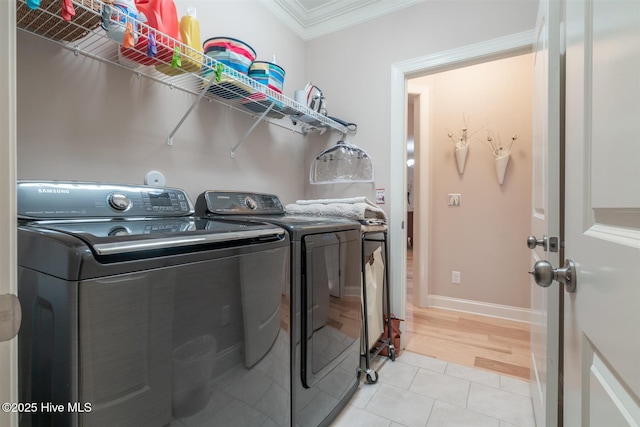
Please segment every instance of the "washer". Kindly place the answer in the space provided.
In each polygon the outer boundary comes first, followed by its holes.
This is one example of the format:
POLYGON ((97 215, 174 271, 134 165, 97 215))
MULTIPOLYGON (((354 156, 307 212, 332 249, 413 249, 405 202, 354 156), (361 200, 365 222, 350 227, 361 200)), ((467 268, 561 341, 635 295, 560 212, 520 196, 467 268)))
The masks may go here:
POLYGON ((328 426, 348 401, 358 387, 360 374, 360 340, 362 323, 361 302, 361 227, 359 222, 346 219, 287 215, 279 198, 272 194, 220 191, 207 191, 199 195, 196 204, 196 214, 205 218, 234 218, 272 223, 288 231, 291 246, 290 277, 291 312, 290 316, 291 354, 292 426, 328 426))
POLYGON ((183 190, 169 188, 91 183, 22 181, 18 183, 18 293, 24 317, 19 334, 19 401, 35 405, 21 414, 21 426, 128 426, 205 425, 290 425, 289 352, 288 331, 281 326, 290 306, 282 291, 288 279, 289 237, 283 229, 270 224, 235 220, 207 220, 194 217, 193 205, 183 190))

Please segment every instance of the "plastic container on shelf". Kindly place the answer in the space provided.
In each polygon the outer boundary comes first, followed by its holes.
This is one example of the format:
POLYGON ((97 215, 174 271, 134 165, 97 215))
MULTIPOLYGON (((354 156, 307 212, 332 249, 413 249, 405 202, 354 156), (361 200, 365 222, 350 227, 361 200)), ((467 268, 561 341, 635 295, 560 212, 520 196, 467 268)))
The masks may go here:
POLYGON ((181 42, 178 18, 176 8, 173 0, 149 0, 151 16, 147 15, 150 26, 157 30, 156 39, 156 43, 158 52, 157 54, 160 60, 170 63, 176 45, 175 41, 181 42))
POLYGON ((147 25, 157 31, 151 31, 144 27, 142 29, 138 41, 133 48, 125 48, 121 45, 120 50, 123 57, 130 59, 143 65, 152 65, 162 63, 170 63, 176 46, 176 41, 180 42, 181 40, 176 8, 173 0, 136 0, 136 5, 139 11, 146 20, 147 25), (155 55, 150 56, 148 53, 151 44, 155 45, 156 51, 155 55))
POLYGON ((183 46, 180 49, 181 62, 179 67, 175 67, 171 65, 163 64, 156 65, 156 69, 161 72, 168 75, 176 75, 185 72, 197 72, 201 69, 204 58, 202 51, 202 45, 200 39, 200 26, 196 14, 196 9, 193 7, 189 7, 186 15, 182 17, 179 23, 179 29, 183 46))
POLYGON ((203 75, 206 79, 204 83, 206 85, 211 76, 212 71, 211 68, 215 69, 217 65, 215 61, 228 67, 228 73, 238 78, 233 78, 223 74, 219 79, 215 79, 213 84, 209 87, 208 91, 217 96, 226 99, 243 98, 248 96, 253 92, 252 88, 241 81, 245 75, 248 80, 248 71, 250 66, 256 57, 256 53, 251 46, 240 40, 228 37, 214 37, 206 40, 203 45, 206 64, 209 68, 205 69, 203 75))
MULTIPOLYGON (((262 61, 254 61, 249 68, 248 72, 248 76, 255 81, 273 91, 281 94, 283 91, 285 73, 284 69, 275 63, 275 55, 272 62, 262 61)), ((253 112, 260 113, 267 111, 266 117, 281 118, 288 114, 282 103, 272 97, 257 91, 241 101, 242 106, 253 112), (271 110, 267 110, 271 106, 271 110)))
POLYGON ((200 25, 198 19, 197 21, 196 9, 190 6, 187 10, 187 14, 181 18, 179 26, 182 39, 182 43, 189 47, 185 53, 186 58, 183 57, 183 63, 182 67, 186 70, 192 72, 199 71, 204 60, 200 32, 200 25))
POLYGON ((131 30, 133 33, 134 38, 137 42, 137 34, 136 36, 137 27, 138 11, 134 0, 115 0, 111 5, 111 12, 108 19, 104 18, 102 24, 107 33, 108 37, 117 42, 122 43, 124 39, 127 23, 131 23, 131 30))
POLYGON ((218 61, 242 74, 247 75, 250 66, 256 57, 256 53, 254 49, 246 43, 238 39, 227 37, 213 37, 206 40, 203 45, 204 53, 209 57, 218 61))
MULTIPOLYGON (((127 48, 123 46, 120 46, 118 52, 118 62, 130 68, 134 68, 138 65, 152 65, 157 63, 158 61, 156 57, 150 57, 146 54, 148 47, 148 30, 145 26, 141 26, 139 33, 138 39, 133 48, 127 48)), ((147 15, 149 12, 149 5, 148 0, 135 0, 136 7, 138 11, 138 21, 148 25, 147 15)))
POLYGON ((248 76, 255 80, 259 83, 279 93, 283 92, 285 73, 284 69, 274 62, 258 61, 254 61, 251 65, 248 71, 248 76))

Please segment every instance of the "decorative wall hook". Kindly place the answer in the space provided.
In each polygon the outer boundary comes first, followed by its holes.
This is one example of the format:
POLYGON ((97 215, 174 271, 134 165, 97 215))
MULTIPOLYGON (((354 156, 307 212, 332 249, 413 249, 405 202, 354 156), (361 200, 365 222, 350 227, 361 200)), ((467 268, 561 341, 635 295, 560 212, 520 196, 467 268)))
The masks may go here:
POLYGON ((498 181, 501 186, 503 184, 506 171, 509 162, 512 146, 517 138, 516 134, 513 135, 508 146, 503 146, 500 139, 499 135, 494 136, 490 129, 487 133, 487 143, 490 147, 493 155, 498 181))
POLYGON ((456 161, 459 174, 463 174, 467 156, 468 154, 470 138, 481 129, 485 127, 484 126, 477 130, 469 134, 468 131, 468 118, 463 114, 463 127, 461 128, 459 134, 454 138, 453 132, 448 132, 447 136, 454 145, 454 153, 456 161))

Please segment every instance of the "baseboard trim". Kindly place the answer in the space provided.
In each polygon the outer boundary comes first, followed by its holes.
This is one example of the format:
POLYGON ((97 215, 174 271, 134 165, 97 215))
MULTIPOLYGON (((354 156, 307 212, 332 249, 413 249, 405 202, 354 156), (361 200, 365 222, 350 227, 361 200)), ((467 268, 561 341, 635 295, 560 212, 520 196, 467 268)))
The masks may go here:
POLYGON ((523 308, 476 301, 453 298, 433 295, 428 295, 428 306, 431 307, 463 312, 505 319, 509 320, 529 323, 531 318, 531 310, 523 308))

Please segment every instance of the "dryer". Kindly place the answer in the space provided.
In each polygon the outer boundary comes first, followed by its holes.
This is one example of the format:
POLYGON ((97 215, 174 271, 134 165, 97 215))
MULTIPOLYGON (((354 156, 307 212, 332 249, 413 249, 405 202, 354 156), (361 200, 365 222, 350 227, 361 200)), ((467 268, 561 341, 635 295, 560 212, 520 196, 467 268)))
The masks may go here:
POLYGON ((289 337, 283 326, 290 302, 283 293, 290 250, 288 233, 273 224, 221 219, 210 220, 193 217, 194 209, 186 193, 180 189, 97 183, 23 181, 18 183, 18 294, 24 315, 19 335, 19 402, 33 402, 35 410, 21 413, 20 426, 167 426, 290 425, 289 337))
POLYGON ((329 425, 345 405, 358 387, 360 374, 360 342, 362 324, 361 295, 361 227, 359 222, 346 219, 287 215, 279 198, 272 194, 209 190, 199 195, 196 204, 196 215, 206 218, 231 218, 271 223, 283 228, 288 232, 290 243, 290 284, 289 291, 291 298, 290 324, 291 348, 291 389, 292 425, 311 427, 329 425))

